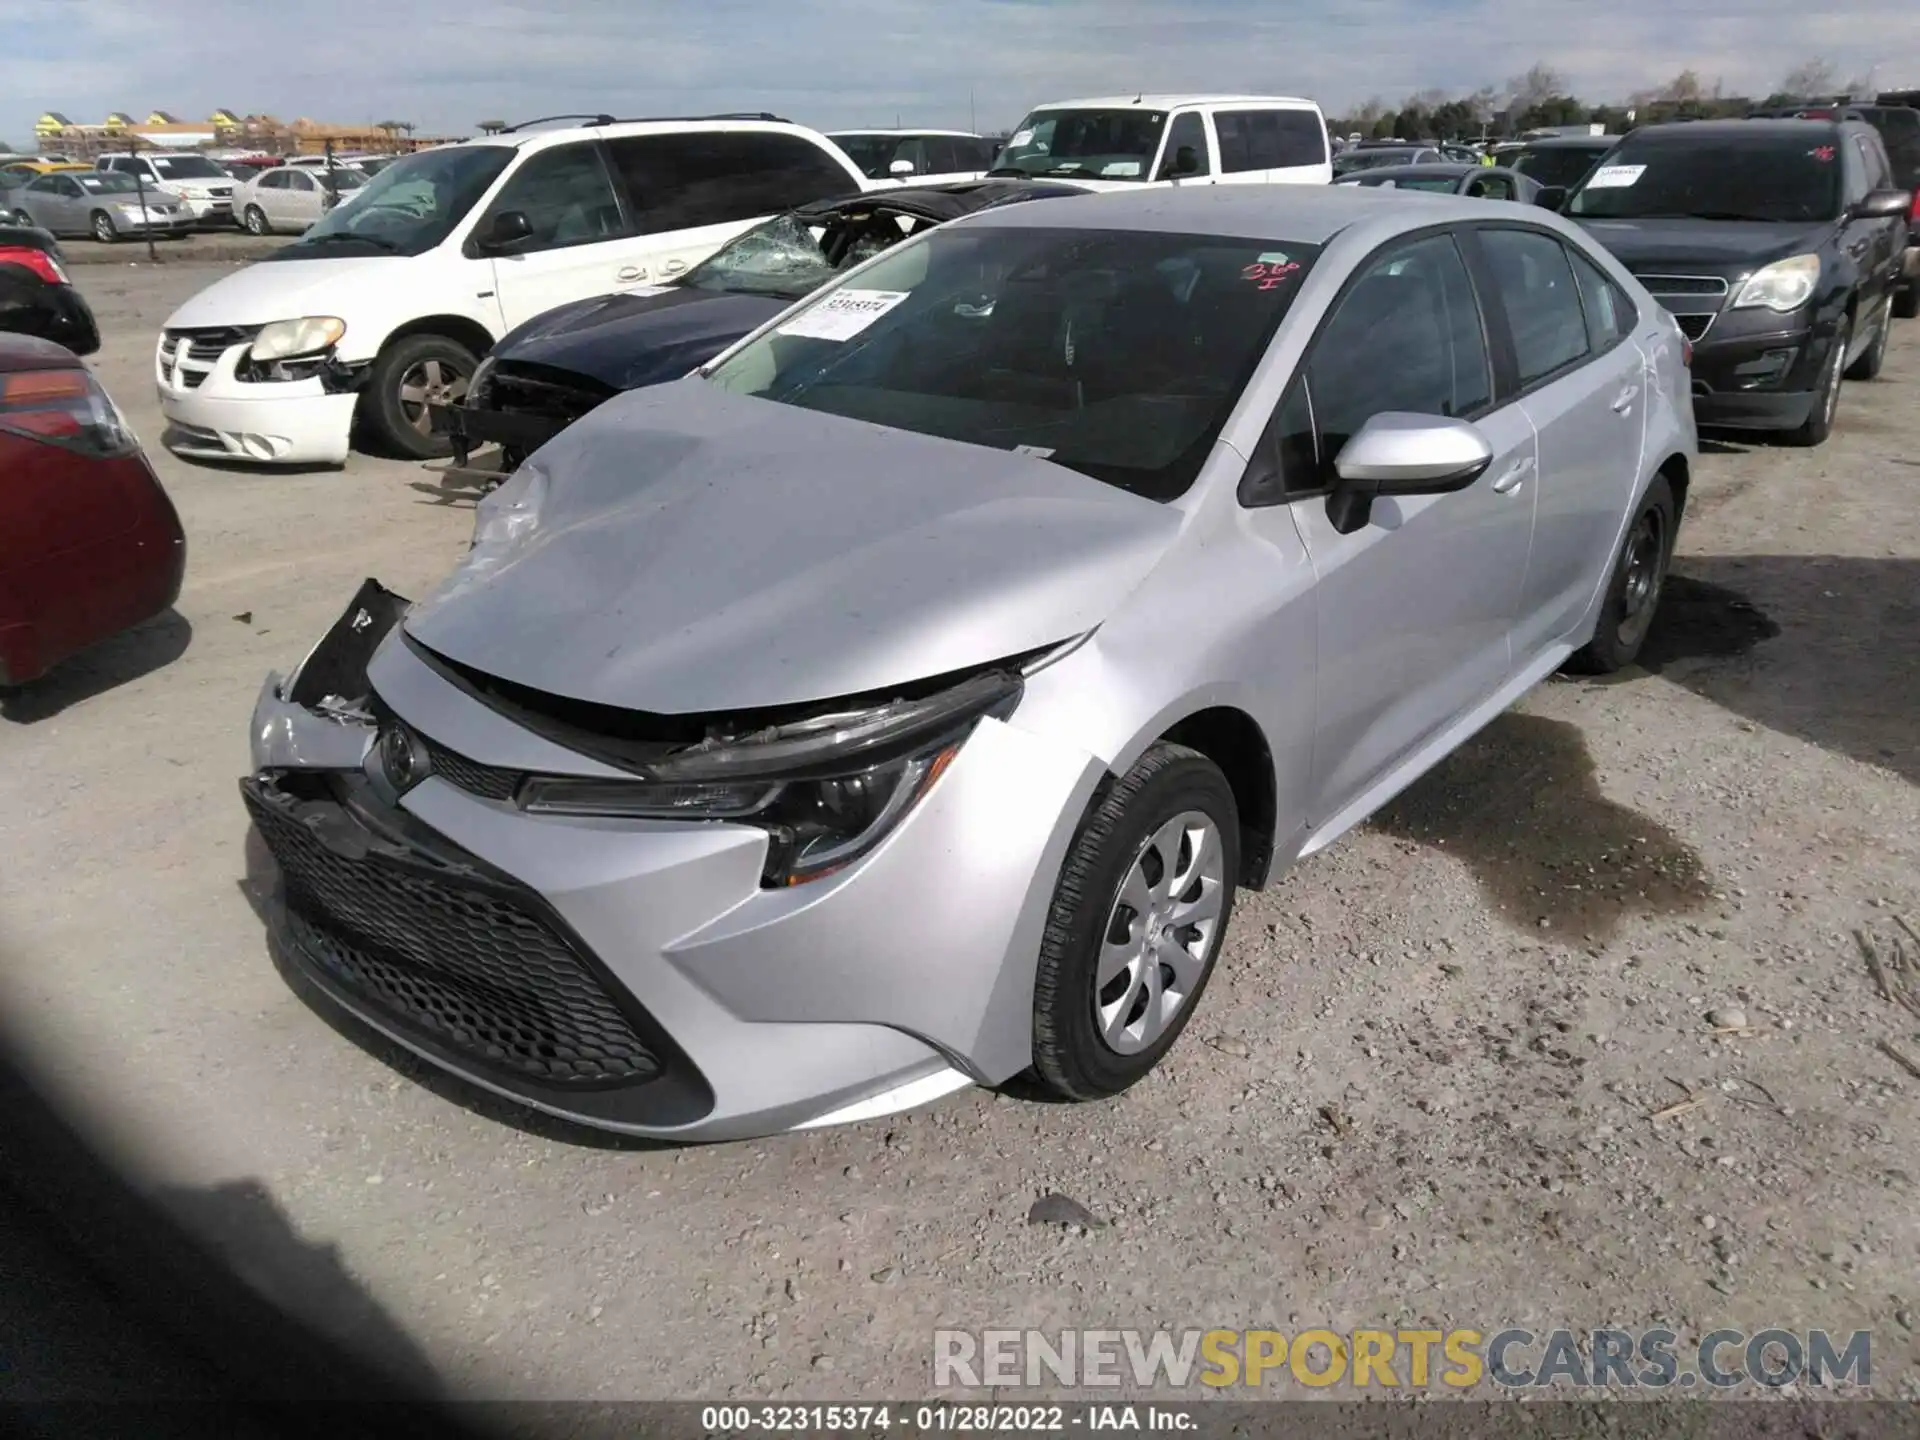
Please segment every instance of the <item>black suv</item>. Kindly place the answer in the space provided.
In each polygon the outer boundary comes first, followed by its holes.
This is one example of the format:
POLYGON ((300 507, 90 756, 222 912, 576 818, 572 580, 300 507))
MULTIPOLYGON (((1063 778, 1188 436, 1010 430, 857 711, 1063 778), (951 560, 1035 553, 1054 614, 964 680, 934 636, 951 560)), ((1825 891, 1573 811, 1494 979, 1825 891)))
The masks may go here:
POLYGON ((1831 431, 1843 377, 1870 380, 1880 371, 1904 260, 1911 192, 1897 187, 1877 131, 1861 121, 1747 119, 1661 124, 1633 131, 1566 198, 1561 208, 1615 254, 1670 311, 1693 344, 1692 375, 1697 419, 1702 426, 1778 431, 1797 444, 1819 444, 1831 431))
POLYGON ((1572 188, 1591 172, 1619 141, 1618 135, 1565 135, 1542 137, 1522 142, 1517 148, 1497 157, 1496 162, 1519 172, 1544 187, 1572 188))

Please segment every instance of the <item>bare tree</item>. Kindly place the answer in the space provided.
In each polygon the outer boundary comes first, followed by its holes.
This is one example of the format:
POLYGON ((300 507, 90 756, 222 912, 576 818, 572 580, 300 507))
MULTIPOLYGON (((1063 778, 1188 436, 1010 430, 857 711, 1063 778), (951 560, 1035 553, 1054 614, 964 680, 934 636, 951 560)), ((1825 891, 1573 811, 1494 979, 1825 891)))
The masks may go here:
POLYGON ((1483 85, 1468 98, 1466 103, 1472 108, 1476 123, 1482 127, 1491 122, 1493 116, 1501 107, 1501 97, 1492 85, 1483 85))
POLYGON ((1690 68, 1681 72, 1660 89, 1656 98, 1675 105, 1696 104, 1703 98, 1703 88, 1697 73, 1690 68))
POLYGON ((1835 66, 1825 58, 1813 57, 1788 70, 1781 79, 1780 88, 1783 93, 1799 98, 1814 98, 1832 94, 1836 89, 1838 78, 1835 66))
POLYGON ((1509 109, 1516 113, 1530 109, 1558 96, 1566 95, 1570 87, 1565 77, 1543 61, 1537 62, 1524 74, 1513 78, 1508 82, 1509 109))

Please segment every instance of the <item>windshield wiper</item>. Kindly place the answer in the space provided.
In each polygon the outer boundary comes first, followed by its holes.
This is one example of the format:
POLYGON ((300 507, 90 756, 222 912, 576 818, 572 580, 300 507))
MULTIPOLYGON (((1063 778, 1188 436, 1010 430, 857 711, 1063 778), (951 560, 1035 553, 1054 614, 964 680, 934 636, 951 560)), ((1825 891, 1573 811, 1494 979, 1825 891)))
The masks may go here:
POLYGON ((383 238, 342 232, 331 232, 326 234, 304 236, 294 242, 295 245, 318 245, 332 243, 363 243, 392 252, 397 252, 400 248, 398 244, 383 238))

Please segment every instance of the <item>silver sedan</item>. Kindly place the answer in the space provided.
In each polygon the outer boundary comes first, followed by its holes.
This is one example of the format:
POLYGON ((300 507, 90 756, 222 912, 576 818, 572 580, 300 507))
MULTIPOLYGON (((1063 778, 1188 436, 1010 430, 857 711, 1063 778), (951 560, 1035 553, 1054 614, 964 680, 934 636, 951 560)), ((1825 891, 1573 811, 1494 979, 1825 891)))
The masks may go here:
POLYGON ((303 665, 261 692, 243 796, 281 882, 271 941, 302 990, 473 1083, 562 1117, 626 1133, 711 1140, 863 1118, 1027 1072, 1071 1100, 1114 1096, 1153 1069, 1201 1005, 1241 888, 1260 888, 1351 829, 1557 668, 1610 671, 1631 663, 1652 625, 1696 458, 1686 343, 1672 319, 1609 254, 1556 214, 1449 197, 1403 206, 1337 187, 1216 187, 1031 202, 955 221, 885 252, 779 316, 686 380, 614 397, 544 446, 481 507, 471 553, 435 592, 413 605, 369 582, 303 665))
POLYGON ((29 222, 58 236, 89 236, 104 243, 149 232, 159 235, 182 236, 194 230, 195 215, 182 201, 153 187, 141 187, 131 176, 104 172, 58 171, 39 176, 6 194, 6 205, 29 222))

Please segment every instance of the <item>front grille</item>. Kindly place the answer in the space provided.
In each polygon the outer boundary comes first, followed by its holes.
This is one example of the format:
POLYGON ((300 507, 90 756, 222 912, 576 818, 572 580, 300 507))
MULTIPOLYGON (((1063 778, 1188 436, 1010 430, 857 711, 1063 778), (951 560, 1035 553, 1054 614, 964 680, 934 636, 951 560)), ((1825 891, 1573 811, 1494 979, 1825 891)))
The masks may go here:
POLYGON ((1688 339, 1696 342, 1703 338, 1712 325, 1716 317, 1711 314, 1676 314, 1674 318, 1688 339))
POLYGON ((249 783, 243 789, 250 814, 283 873, 289 926, 299 948, 333 980, 373 1007, 482 1064, 549 1086, 575 1089, 637 1084, 660 1076, 663 1067, 566 937, 504 885, 496 888, 375 851, 351 859, 326 846, 308 825, 249 783))
POLYGON ((428 738, 421 736, 428 752, 433 773, 459 788, 478 797, 496 801, 511 800, 524 776, 522 772, 507 770, 479 763, 448 749, 428 738))
POLYGON ((258 333, 260 327, 249 326, 166 330, 162 348, 171 347, 177 358, 208 364, 215 362, 229 347, 250 342, 258 333))
POLYGON ((1647 290, 1657 296, 1667 295, 1706 296, 1718 297, 1728 294, 1729 282, 1723 278, 1711 276, 1683 276, 1643 275, 1638 277, 1647 290))
POLYGON ((502 363, 495 366, 483 395, 470 398, 469 403, 501 411, 533 415, 570 424, 601 404, 615 392, 608 387, 558 371, 542 373, 502 363))

